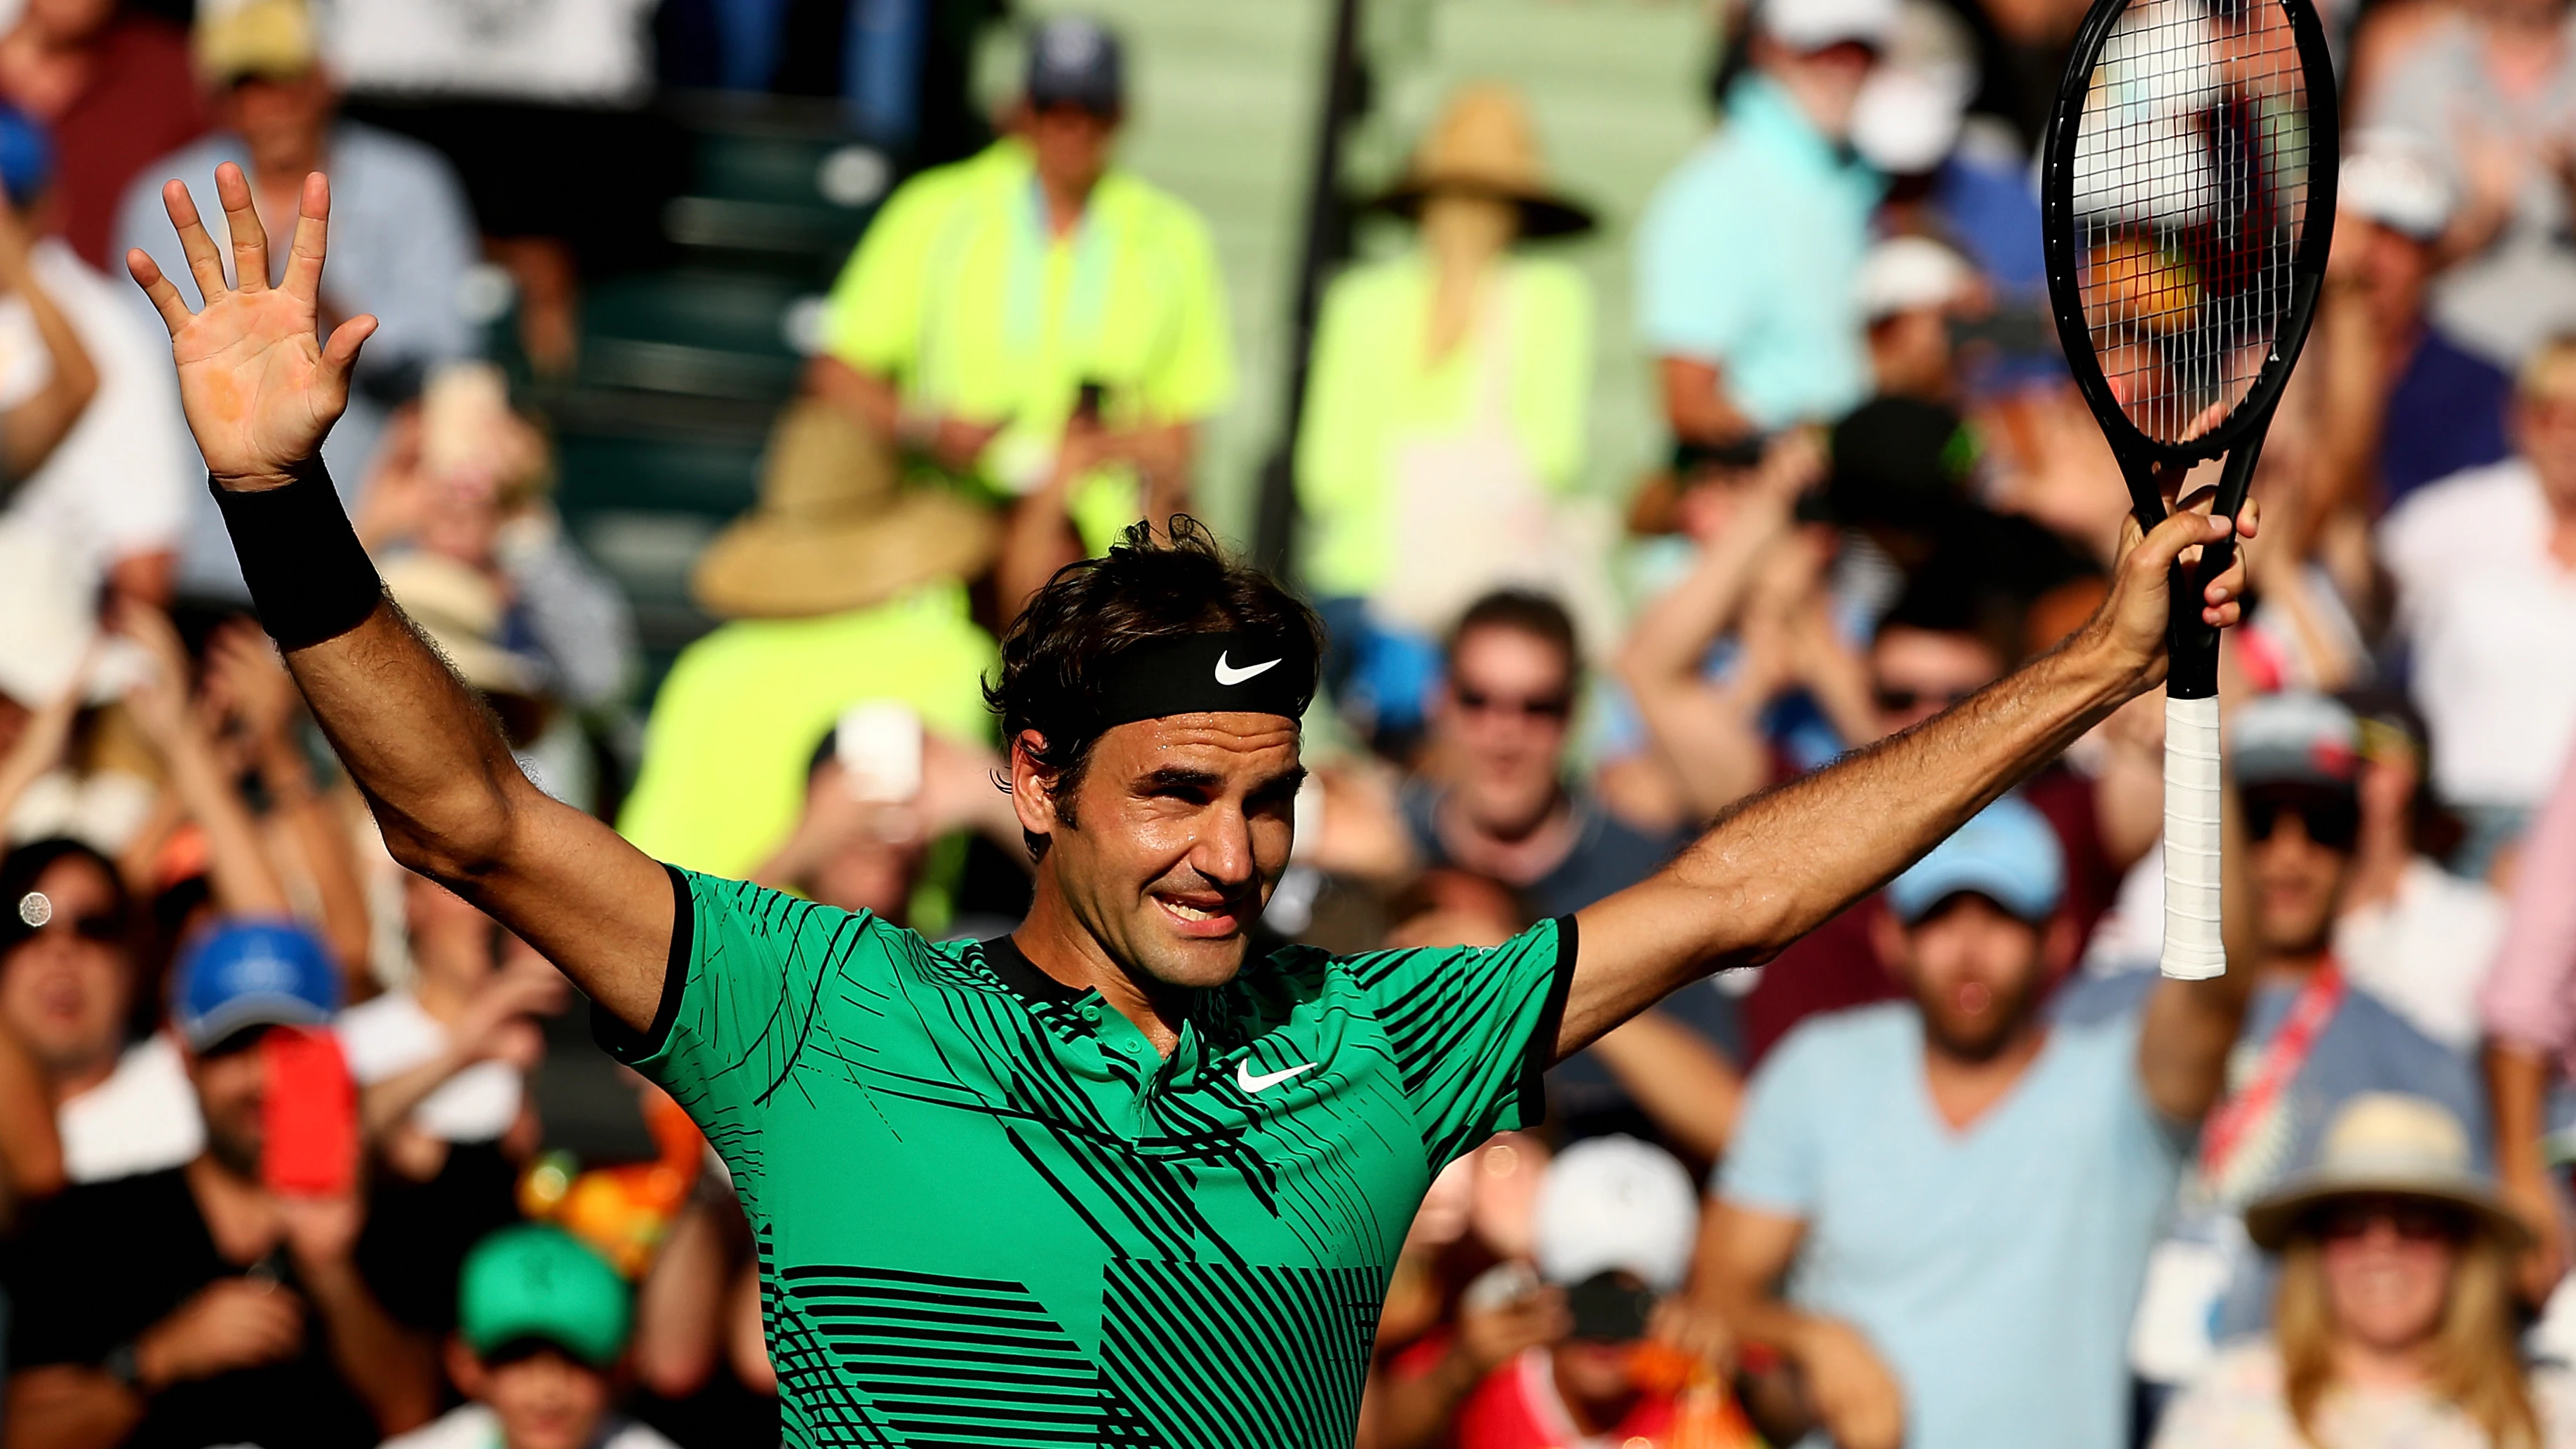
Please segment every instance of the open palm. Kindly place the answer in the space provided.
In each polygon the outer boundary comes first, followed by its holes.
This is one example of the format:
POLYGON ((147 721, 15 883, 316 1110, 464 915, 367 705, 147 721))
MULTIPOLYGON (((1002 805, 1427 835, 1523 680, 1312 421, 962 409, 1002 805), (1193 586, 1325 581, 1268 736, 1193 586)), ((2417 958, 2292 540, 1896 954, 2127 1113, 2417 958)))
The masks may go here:
POLYGON ((282 285, 269 286, 268 242, 241 168, 225 162, 214 176, 232 243, 235 285, 227 285, 221 252, 203 224, 187 188, 175 179, 164 186, 163 198, 205 305, 192 313, 174 282, 139 248, 128 253, 128 266, 170 329, 184 412, 211 474, 226 488, 248 490, 280 486, 313 457, 346 405, 349 379, 361 345, 377 326, 373 316, 360 315, 337 327, 326 348, 316 332, 317 300, 327 243, 328 183, 319 172, 306 177, 282 285))

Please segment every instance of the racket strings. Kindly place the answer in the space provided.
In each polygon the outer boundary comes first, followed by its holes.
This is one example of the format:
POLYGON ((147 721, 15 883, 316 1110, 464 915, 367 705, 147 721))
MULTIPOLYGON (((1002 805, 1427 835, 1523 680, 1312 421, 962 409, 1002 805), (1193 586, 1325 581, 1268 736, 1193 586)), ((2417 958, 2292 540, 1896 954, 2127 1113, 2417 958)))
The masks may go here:
POLYGON ((2116 22, 2095 61, 2074 142, 2072 188, 2079 286, 2089 340, 2122 411, 2141 434, 2158 443, 2184 444, 2219 427, 2251 391, 2294 312, 2294 264, 2306 220, 2312 148, 2304 66, 2283 0, 2134 0, 2116 22))

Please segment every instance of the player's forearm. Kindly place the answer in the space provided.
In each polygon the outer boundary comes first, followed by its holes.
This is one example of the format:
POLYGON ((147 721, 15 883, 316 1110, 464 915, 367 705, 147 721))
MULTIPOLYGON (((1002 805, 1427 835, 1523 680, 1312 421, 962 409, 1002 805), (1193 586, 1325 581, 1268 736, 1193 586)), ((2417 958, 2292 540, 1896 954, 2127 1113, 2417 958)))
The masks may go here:
POLYGON ((1890 878, 2136 693, 2144 682, 2088 631, 1931 721, 1745 802, 1654 878, 1581 913, 1581 953, 1560 1036, 1560 1051, 1574 1051, 1695 975, 1764 961, 1890 878))

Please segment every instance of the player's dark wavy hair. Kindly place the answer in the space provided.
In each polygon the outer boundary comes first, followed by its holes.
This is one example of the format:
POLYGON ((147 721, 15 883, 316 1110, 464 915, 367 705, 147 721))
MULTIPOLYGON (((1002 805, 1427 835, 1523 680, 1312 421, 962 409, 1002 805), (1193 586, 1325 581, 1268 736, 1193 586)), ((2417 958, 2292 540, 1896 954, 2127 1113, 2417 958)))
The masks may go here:
MULTIPOLYGON (((1314 612, 1265 573, 1230 557, 1211 531, 1191 516, 1174 514, 1160 539, 1145 522, 1135 523, 1105 554, 1061 568, 1030 601, 1002 638, 999 675, 983 686, 987 705, 999 715, 1006 749, 1026 731, 1042 737, 1031 759, 1046 775, 1059 817, 1073 825, 1072 802, 1102 730, 1101 665, 1128 647, 1153 639, 1221 631, 1263 634, 1279 639, 1291 650, 1281 667, 1304 672, 1310 697, 1320 669, 1325 630, 1314 612)), ((1027 841, 1033 855, 1043 854, 1046 838, 1032 835, 1027 841)))

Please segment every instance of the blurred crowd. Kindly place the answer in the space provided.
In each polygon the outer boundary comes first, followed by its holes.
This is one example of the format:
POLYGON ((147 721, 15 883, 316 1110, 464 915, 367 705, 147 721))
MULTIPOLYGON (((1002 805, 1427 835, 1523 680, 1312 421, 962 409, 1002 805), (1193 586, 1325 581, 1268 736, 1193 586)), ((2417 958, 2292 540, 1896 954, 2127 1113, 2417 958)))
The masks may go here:
MULTIPOLYGON (((703 1449, 778 1441, 755 1244, 718 1159, 675 1104, 599 1051, 563 976, 468 903, 397 866, 248 606, 126 249, 186 272, 164 212, 238 162, 274 235, 309 169, 329 171, 336 209, 324 320, 380 319, 327 461, 391 595, 489 704, 532 778, 658 856, 954 938, 1009 932, 1030 893, 981 687, 1021 600, 1134 521, 1191 511, 1204 426, 1235 404, 1235 347, 1207 219, 1117 158, 1132 56, 1118 32, 1072 15, 1026 23, 1016 96, 990 117, 969 100, 967 53, 999 7, 952 0, 603 0, 456 8, 376 0, 20 0, 0 29, 0 1279, 0 1445, 703 1449), (541 380, 571 367, 588 291, 650 250, 676 162, 662 100, 712 91, 820 98, 909 164, 823 302, 797 395, 770 424, 756 504, 695 555, 689 586, 712 631, 648 662, 631 600, 563 525, 541 380), (472 297, 496 277, 514 300, 500 341, 472 297)), ((1548 1126, 1485 1144, 1441 1175, 1391 1282, 1360 1429, 1368 1449, 1837 1444, 1845 1449, 2576 1446, 2576 1297, 2567 1293, 2576 1049, 2576 28, 2566 0, 2330 0, 2346 133, 2318 322, 2261 455, 2250 618, 2222 654, 2230 778, 2226 978, 2162 979, 2162 701, 2129 706, 1906 873, 1767 965, 1692 986, 1551 1072, 1548 1126)), ((1602 223, 1509 84, 1463 86, 1361 210, 1363 245, 1326 289, 1294 444, 1295 580, 1332 627, 1295 848, 1263 933, 1337 949, 1496 943, 1640 880, 1739 800, 1928 719, 2084 627, 2127 523, 2120 471, 2056 353, 2031 156, 2082 8, 2070 0, 1753 0, 1714 8, 1713 123, 1635 224, 1632 345, 1602 358, 1591 283, 1561 248, 1602 223), (1615 501, 1586 485, 1595 372, 1649 372, 1670 456, 1615 501)))

